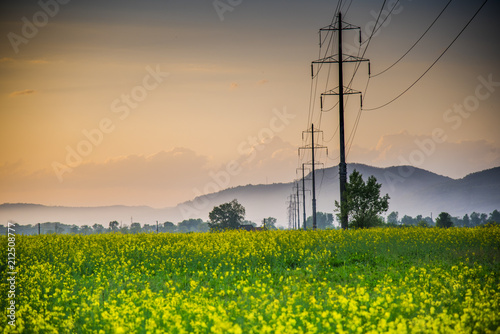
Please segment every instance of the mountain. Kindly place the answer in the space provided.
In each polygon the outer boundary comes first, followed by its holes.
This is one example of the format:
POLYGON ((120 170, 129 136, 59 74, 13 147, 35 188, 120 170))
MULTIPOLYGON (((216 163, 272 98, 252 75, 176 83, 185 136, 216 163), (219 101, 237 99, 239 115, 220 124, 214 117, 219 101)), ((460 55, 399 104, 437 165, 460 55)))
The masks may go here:
MULTIPOLYGON (((46 206, 35 204, 0 204, 0 221, 5 222, 10 220, 23 224, 31 224, 50 221, 81 225, 92 225, 96 223, 108 226, 109 221, 116 220, 128 225, 131 221, 152 224, 157 220, 160 222, 169 221, 176 223, 189 218, 201 218, 207 221, 209 212, 216 206, 236 198, 246 209, 246 219, 260 223, 262 218, 271 216, 278 218, 278 225, 287 226, 287 197, 292 194, 294 182, 263 185, 249 185, 230 188, 209 195, 201 196, 173 207, 158 209, 145 206, 64 207, 46 206)), ((372 174, 382 186, 382 194, 388 193, 391 198, 389 212, 398 211, 401 217, 406 214, 412 216, 421 215, 435 217, 444 210, 454 216, 462 216, 473 211, 488 213, 500 208, 500 167, 471 174, 457 180, 421 169, 409 166, 398 166, 381 168, 360 164, 348 164, 348 173, 356 169, 362 174, 365 180, 372 174)), ((317 211, 334 212, 334 200, 339 200, 339 189, 338 166, 316 170, 316 185, 317 211)), ((311 215, 311 194, 306 192, 306 215, 311 215)), ((311 188, 311 173, 306 176, 306 190, 311 188)), ((302 221, 302 193, 300 193, 300 215, 302 221)))

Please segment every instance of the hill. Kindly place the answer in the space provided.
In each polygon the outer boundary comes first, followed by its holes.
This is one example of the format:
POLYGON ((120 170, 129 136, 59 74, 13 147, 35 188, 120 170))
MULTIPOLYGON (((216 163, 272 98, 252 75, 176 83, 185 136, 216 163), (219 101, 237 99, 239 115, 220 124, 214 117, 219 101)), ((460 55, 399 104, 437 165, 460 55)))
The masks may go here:
MULTIPOLYGON (((289 183, 250 185, 233 187, 180 204, 175 207, 157 209, 145 206, 62 207, 54 207, 35 204, 0 204, 0 219, 4 222, 11 220, 23 224, 32 224, 40 222, 56 221, 68 224, 89 225, 96 223, 108 226, 109 221, 117 220, 129 225, 131 221, 152 224, 157 220, 160 222, 169 221, 176 223, 189 218, 201 218, 206 220, 213 207, 236 198, 246 209, 248 220, 260 223, 262 218, 271 216, 278 218, 278 225, 287 226, 287 197, 291 194, 294 182, 289 183)), ((436 217, 442 211, 448 212, 453 216, 460 216, 474 211, 488 213, 500 208, 500 167, 471 174, 457 180, 421 169, 408 166, 398 166, 381 168, 360 164, 348 164, 348 173, 356 169, 366 178, 373 174, 382 185, 382 194, 388 193, 391 198, 389 211, 398 211, 401 216, 405 214, 415 216, 419 214, 436 217)), ((337 167, 316 170, 316 183, 317 211, 334 212, 334 201, 339 199, 339 180, 337 167)), ((311 194, 306 192, 306 214, 311 215, 311 194)), ((310 173, 306 178, 306 190, 311 188, 310 173)))

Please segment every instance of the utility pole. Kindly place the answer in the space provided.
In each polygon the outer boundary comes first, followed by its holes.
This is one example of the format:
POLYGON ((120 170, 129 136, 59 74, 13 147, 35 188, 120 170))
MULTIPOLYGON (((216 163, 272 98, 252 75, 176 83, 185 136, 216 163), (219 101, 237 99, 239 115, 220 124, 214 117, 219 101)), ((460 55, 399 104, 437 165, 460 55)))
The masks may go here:
POLYGON ((299 148, 299 155, 301 149, 311 149, 312 153, 312 163, 311 161, 312 167, 312 208, 313 214, 312 212, 313 222, 313 230, 316 230, 317 226, 316 221, 316 206, 315 183, 315 149, 327 149, 327 155, 328 153, 328 149, 326 146, 322 146, 314 143, 314 133, 322 133, 322 131, 313 129, 315 125, 311 124, 311 129, 302 132, 304 137, 304 133, 311 133, 311 145, 302 147, 299 148))
POLYGON ((304 168, 304 164, 302 164, 302 186, 303 204, 303 227, 305 231, 306 229, 306 215, 305 198, 305 181, 304 168))
POLYGON ((293 225, 292 210, 292 195, 291 195, 289 196, 288 197, 288 202, 287 200, 288 208, 288 227, 289 229, 293 229, 293 225))
POLYGON ((306 201, 305 192, 311 190, 306 190, 305 185, 305 165, 311 164, 309 163, 302 163, 302 167, 301 168, 297 168, 296 171, 302 170, 302 200, 303 210, 302 208, 303 214, 303 227, 300 227, 300 223, 298 228, 302 228, 305 230, 307 229, 306 224, 307 220, 306 211, 306 201))
MULTIPOLYGON (((324 31, 338 31, 338 54, 321 59, 312 62, 312 74, 314 78, 314 64, 338 63, 339 83, 338 87, 321 94, 320 99, 321 110, 323 105, 323 95, 338 95, 339 115, 340 157, 339 170, 341 213, 341 227, 346 230, 348 226, 348 220, 347 213, 344 209, 346 200, 345 196, 345 192, 347 180, 347 172, 345 154, 344 112, 344 94, 361 94, 361 92, 355 91, 348 87, 344 87, 343 82, 343 63, 356 63, 370 60, 350 55, 344 55, 342 51, 342 34, 343 30, 348 30, 359 29, 359 39, 361 44, 361 28, 342 22, 342 17, 339 11, 337 19, 337 27, 330 25, 319 30, 321 47, 321 33, 324 31)), ((361 99, 361 106, 362 104, 362 97, 361 99)))
POLYGON ((156 232, 158 235, 158 221, 156 221, 156 232))
POLYGON ((299 182, 297 182, 297 230, 300 230, 300 205, 299 188, 299 182))
POLYGON ((294 198, 296 198, 296 204, 297 222, 296 229, 300 229, 300 204, 299 189, 299 185, 298 181, 296 182, 293 188, 296 189, 296 194, 294 198))

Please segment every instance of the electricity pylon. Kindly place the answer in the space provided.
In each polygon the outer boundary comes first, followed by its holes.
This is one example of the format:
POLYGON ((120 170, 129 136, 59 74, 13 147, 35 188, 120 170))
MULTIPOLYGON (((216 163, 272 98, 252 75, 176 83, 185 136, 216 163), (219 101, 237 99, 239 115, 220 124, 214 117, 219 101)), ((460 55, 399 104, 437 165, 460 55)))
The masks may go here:
POLYGON ((322 133, 324 132, 314 128, 314 124, 311 124, 311 129, 309 130, 303 131, 303 138, 305 133, 311 133, 311 145, 307 145, 299 148, 299 157, 300 155, 300 149, 311 149, 312 151, 312 208, 313 226, 313 230, 316 230, 317 226, 316 221, 316 207, 315 184, 315 149, 326 149, 328 155, 328 149, 326 146, 322 146, 314 143, 314 133, 322 133))
MULTIPOLYGON (((343 85, 343 63, 351 63, 370 62, 367 59, 351 55, 345 55, 342 51, 342 34, 343 30, 350 30, 359 29, 359 39, 361 45, 361 31, 359 27, 343 22, 342 23, 341 14, 339 11, 337 19, 337 26, 329 25, 319 30, 320 40, 320 48, 321 46, 321 33, 324 31, 338 31, 338 54, 329 56, 312 62, 311 67, 312 75, 314 78, 314 64, 323 64, 338 63, 339 82, 338 87, 327 91, 321 94, 320 99, 321 108, 323 103, 323 96, 328 95, 338 95, 339 117, 340 153, 339 173, 340 189, 341 215, 341 225, 343 229, 347 229, 348 225, 348 216, 344 209, 346 200, 345 195, 345 191, 347 180, 347 171, 345 157, 344 113, 344 94, 361 94, 361 92, 355 91, 350 88, 343 85)), ((370 72, 370 65, 367 70, 370 72)), ((362 105, 362 97, 361 102, 362 105)))

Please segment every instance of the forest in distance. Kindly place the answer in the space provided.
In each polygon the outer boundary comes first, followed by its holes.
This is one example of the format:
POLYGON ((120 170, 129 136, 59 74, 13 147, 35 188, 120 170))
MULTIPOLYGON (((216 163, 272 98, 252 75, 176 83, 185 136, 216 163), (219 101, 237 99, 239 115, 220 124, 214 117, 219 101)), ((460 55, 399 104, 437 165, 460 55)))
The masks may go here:
MULTIPOLYGON (((115 232, 127 234, 144 233, 175 233, 208 232, 210 229, 207 222, 199 219, 187 219, 177 223, 169 222, 171 221, 158 222, 159 225, 136 222, 129 224, 121 224, 116 221, 110 221, 107 227, 100 224, 90 224, 79 226, 75 224, 66 224, 58 222, 45 222, 38 224, 18 224, 12 221, 16 234, 32 235, 41 234, 81 234, 86 235, 108 233, 115 232)), ((407 215, 400 217, 398 212, 394 211, 388 214, 386 218, 381 217, 380 227, 397 227, 401 228, 414 226, 427 227, 436 227, 436 222, 434 218, 418 215, 414 217, 407 215)), ((496 210, 488 214, 484 213, 473 212, 462 217, 456 216, 449 216, 454 227, 462 227, 467 228, 471 227, 484 226, 488 224, 500 224, 500 212, 496 210)), ((334 222, 334 215, 330 213, 317 212, 318 229, 332 229, 339 228, 334 222)), ((272 217, 266 218, 268 229, 286 229, 281 226, 276 226, 276 219, 272 217)), ((258 223, 246 220, 241 224, 255 226, 263 226, 263 221, 258 223)), ((7 226, 0 224, 0 234, 7 234, 7 226)), ((312 216, 309 216, 306 222, 307 229, 312 227, 312 216)))

